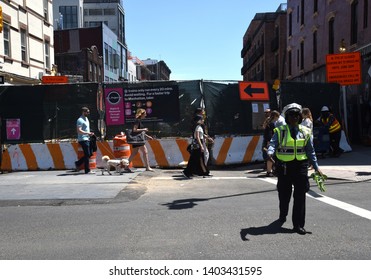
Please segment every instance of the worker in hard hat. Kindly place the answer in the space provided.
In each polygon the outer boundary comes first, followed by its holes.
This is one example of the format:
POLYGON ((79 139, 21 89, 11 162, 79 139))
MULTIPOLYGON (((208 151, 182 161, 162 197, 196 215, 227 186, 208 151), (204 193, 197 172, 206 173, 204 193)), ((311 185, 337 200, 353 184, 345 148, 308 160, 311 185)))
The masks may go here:
POLYGON ((337 157, 339 157, 343 151, 344 150, 340 148, 341 130, 341 126, 339 122, 331 112, 328 106, 323 106, 321 109, 321 115, 318 119, 316 123, 327 128, 329 133, 331 152, 332 152, 332 156, 337 157))
POLYGON ((275 155, 276 162, 276 172, 278 179, 277 186, 279 201, 279 222, 283 224, 286 220, 288 214, 289 206, 293 188, 293 196, 294 200, 292 213, 293 231, 303 235, 308 232, 303 228, 305 224, 306 202, 306 193, 309 189, 308 172, 308 161, 310 160, 313 167, 316 171, 322 174, 319 168, 313 144, 313 138, 311 130, 301 124, 302 105, 293 103, 286 106, 283 111, 287 124, 274 129, 274 134, 270 142, 267 154, 270 159, 275 155))

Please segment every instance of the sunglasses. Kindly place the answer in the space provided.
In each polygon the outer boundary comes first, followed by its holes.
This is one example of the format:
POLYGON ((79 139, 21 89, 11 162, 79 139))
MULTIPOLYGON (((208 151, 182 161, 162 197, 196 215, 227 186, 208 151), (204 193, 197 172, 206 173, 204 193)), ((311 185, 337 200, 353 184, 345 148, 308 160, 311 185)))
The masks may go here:
POLYGON ((288 112, 288 116, 294 116, 292 117, 300 116, 300 113, 299 112, 291 111, 293 112, 288 112))

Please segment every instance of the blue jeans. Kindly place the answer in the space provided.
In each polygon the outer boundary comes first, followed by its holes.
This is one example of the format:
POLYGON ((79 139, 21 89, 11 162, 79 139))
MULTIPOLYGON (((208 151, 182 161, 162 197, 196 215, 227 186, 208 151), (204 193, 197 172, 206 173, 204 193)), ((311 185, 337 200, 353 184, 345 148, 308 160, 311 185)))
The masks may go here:
POLYGON ((79 166, 84 163, 84 165, 85 173, 86 173, 90 172, 89 163, 89 159, 91 156, 90 141, 82 141, 78 142, 82 148, 84 153, 84 156, 74 163, 76 164, 74 165, 79 166))

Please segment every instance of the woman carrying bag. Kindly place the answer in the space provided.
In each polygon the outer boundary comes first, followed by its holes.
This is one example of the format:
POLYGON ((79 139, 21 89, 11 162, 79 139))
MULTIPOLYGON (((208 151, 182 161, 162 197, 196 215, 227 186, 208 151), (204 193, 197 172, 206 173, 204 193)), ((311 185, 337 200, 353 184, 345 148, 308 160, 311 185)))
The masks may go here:
MULTIPOLYGON (((145 118, 146 116, 146 111, 141 108, 137 110, 135 118, 136 118, 132 131, 133 134, 138 134, 142 133, 146 136, 145 137, 152 140, 153 138, 145 133, 148 132, 148 128, 143 127, 141 120, 145 118)), ((140 150, 142 153, 144 157, 144 161, 146 169, 146 171, 153 171, 153 170, 150 166, 148 155, 148 151, 145 145, 145 143, 140 143, 136 144, 132 144, 132 151, 130 156, 128 160, 130 165, 130 163, 140 150)), ((133 171, 128 167, 126 167, 125 170, 132 173, 133 171)))
POLYGON ((204 158, 205 149, 207 149, 205 141, 204 131, 202 127, 204 121, 203 117, 199 116, 195 116, 194 121, 194 125, 192 129, 193 133, 192 148, 187 166, 182 173, 186 178, 190 178, 194 175, 202 176, 206 177, 207 176, 211 176, 209 171, 205 162, 205 156, 204 158))

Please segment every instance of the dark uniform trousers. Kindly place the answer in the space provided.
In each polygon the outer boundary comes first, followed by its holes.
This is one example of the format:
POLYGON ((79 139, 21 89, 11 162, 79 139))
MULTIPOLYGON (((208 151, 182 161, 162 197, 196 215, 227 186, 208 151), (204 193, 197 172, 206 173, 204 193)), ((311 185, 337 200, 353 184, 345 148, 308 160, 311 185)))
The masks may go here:
POLYGON ((293 197, 294 201, 293 206, 292 217, 293 227, 304 227, 305 221, 306 201, 306 193, 308 190, 309 185, 308 178, 308 160, 300 161, 295 160, 288 162, 283 162, 279 161, 277 165, 276 170, 278 178, 277 188, 278 192, 279 200, 280 217, 286 217, 288 213, 290 201, 293 189, 292 186, 294 186, 294 190, 293 197))

